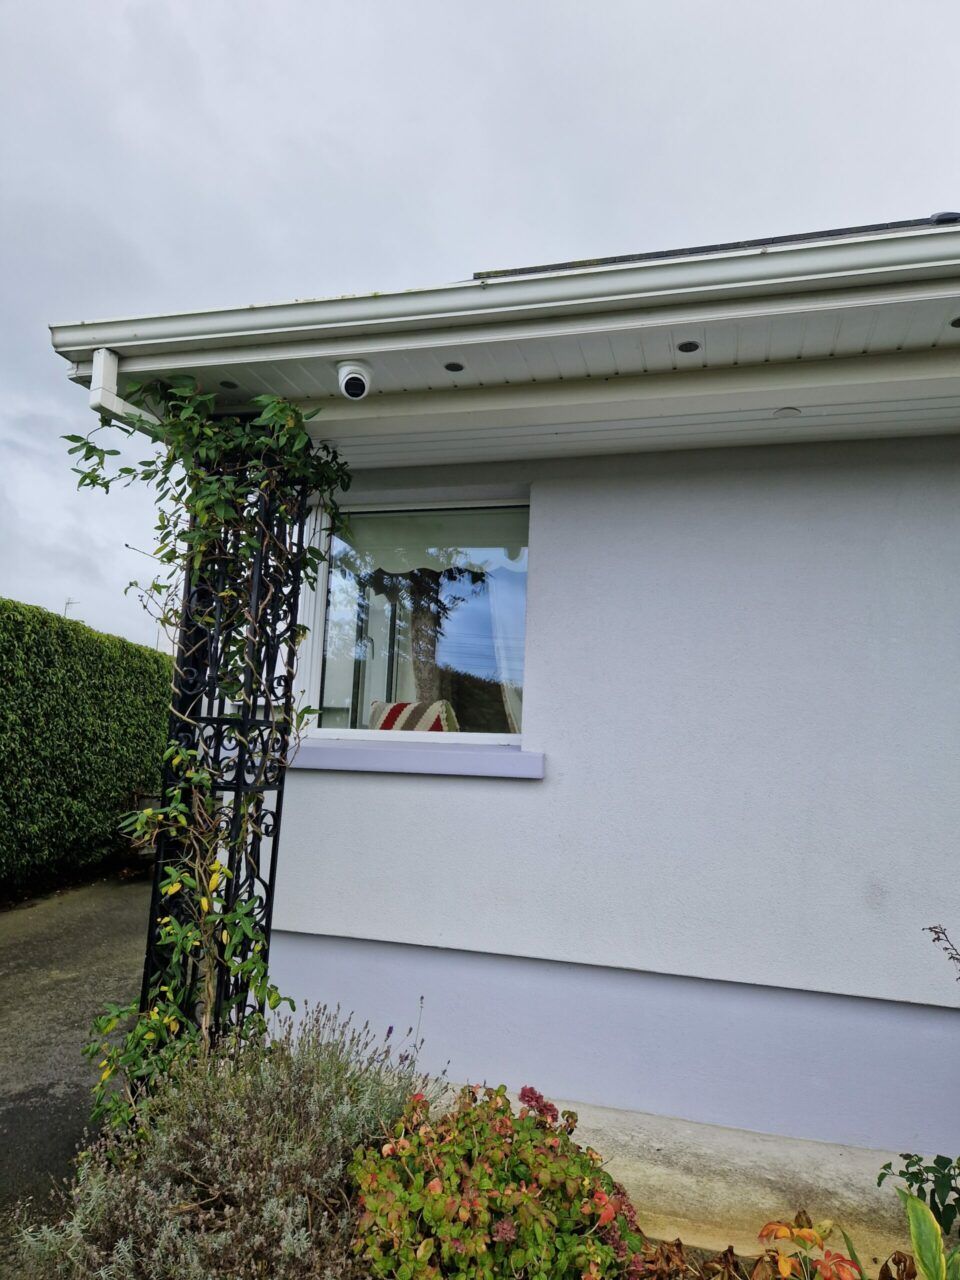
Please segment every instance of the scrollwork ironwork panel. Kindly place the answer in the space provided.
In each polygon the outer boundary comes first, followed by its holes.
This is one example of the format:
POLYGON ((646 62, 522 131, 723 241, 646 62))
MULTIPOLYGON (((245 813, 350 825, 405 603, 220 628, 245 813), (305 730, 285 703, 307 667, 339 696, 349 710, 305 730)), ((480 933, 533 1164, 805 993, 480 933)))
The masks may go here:
MULTIPOLYGON (((285 771, 294 723, 294 685, 298 632, 297 613, 304 566, 308 495, 303 492, 293 508, 265 492, 237 528, 227 529, 185 584, 176 656, 169 737, 185 753, 195 753, 197 767, 208 771, 214 784, 197 802, 214 857, 224 869, 226 910, 247 904, 255 936, 242 942, 234 958, 244 959, 243 947, 269 947, 285 771)), ((165 868, 186 859, 185 837, 167 828, 158 843, 140 1008, 146 1009, 167 962, 158 922, 161 909, 174 918, 186 908, 175 899, 161 899, 165 868)), ((218 971, 214 1009, 205 1011, 215 1031, 239 1024, 263 1001, 221 962, 218 971)), ((164 801, 184 784, 168 760, 163 777, 164 801)), ((198 1002, 202 986, 196 973, 188 977, 187 988, 198 1002)))

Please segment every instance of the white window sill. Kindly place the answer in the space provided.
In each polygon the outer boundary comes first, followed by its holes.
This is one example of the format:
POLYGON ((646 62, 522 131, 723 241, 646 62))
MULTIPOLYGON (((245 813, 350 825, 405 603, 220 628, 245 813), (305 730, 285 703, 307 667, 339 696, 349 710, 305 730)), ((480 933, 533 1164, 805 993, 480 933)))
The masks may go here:
POLYGON ((425 743, 439 749, 455 748, 467 744, 486 746, 505 745, 517 747, 521 745, 521 734, 500 734, 456 731, 452 732, 358 729, 311 727, 304 736, 304 741, 345 741, 349 742, 370 741, 380 744, 391 743, 406 745, 413 743, 425 743))
POLYGON ((544 756, 542 752, 524 751, 518 744, 499 742, 487 743, 450 741, 453 735, 416 734, 417 741, 398 740, 415 735, 380 733, 377 739, 311 735, 303 738, 289 765, 294 769, 533 779, 542 779, 544 775, 544 756), (433 737, 444 741, 425 742, 421 739, 433 737))

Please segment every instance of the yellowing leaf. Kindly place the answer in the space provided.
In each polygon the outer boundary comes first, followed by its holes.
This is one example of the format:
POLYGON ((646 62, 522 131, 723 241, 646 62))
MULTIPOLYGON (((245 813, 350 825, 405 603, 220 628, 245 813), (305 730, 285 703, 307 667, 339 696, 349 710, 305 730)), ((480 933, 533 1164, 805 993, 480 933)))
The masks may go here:
POLYGON ((796 1239, 821 1247, 823 1243, 821 1236, 812 1228, 797 1228, 794 1233, 796 1239))
POLYGON ((941 1229, 928 1205, 915 1196, 898 1187, 898 1192, 906 1210, 907 1214, 915 1262, 920 1280, 946 1280, 946 1262, 941 1229))

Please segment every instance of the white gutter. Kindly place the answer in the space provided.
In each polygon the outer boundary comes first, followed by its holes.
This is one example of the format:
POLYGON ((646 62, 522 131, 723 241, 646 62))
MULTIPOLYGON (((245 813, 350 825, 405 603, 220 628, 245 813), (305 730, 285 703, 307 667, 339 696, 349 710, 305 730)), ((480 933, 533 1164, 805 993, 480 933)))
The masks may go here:
MULTIPOLYGON (((166 352, 136 349, 122 359, 124 373, 139 378, 168 373, 172 359, 198 376, 203 370, 235 364, 318 359, 332 361, 401 352, 406 355, 454 347, 464 351, 475 343, 489 344, 613 334, 640 335, 648 331, 731 322, 736 323, 792 315, 802 318, 827 310, 841 314, 846 310, 891 304, 916 304, 956 300, 960 309, 960 271, 951 278, 829 292, 804 292, 767 298, 748 297, 719 302, 692 303, 595 314, 581 312, 533 320, 490 321, 469 325, 371 332, 367 329, 310 336, 293 342, 286 335, 224 346, 177 346, 166 352)), ((87 386, 91 375, 91 361, 80 359, 70 371, 70 379, 87 386)))
POLYGON ((145 422, 157 425, 160 420, 147 411, 137 407, 119 397, 117 393, 118 387, 119 358, 116 352, 106 348, 98 348, 93 352, 91 380, 89 394, 89 407, 103 417, 126 422, 145 422))
POLYGON ((122 358, 176 352, 181 359, 204 348, 269 344, 351 335, 404 331, 611 312, 719 300, 949 279, 955 282, 960 271, 960 226, 948 225, 722 252, 674 259, 583 268, 531 276, 476 280, 430 289, 118 320, 50 326, 56 352, 75 363, 88 362, 97 348, 108 348, 122 358))

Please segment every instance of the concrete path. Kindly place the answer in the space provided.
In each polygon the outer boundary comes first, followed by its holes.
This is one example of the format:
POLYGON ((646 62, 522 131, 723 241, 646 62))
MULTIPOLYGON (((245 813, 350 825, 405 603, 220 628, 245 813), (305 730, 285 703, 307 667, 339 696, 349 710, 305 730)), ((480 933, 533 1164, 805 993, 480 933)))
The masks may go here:
MULTIPOLYGON (((679 1236, 686 1243, 714 1252, 732 1244, 744 1257, 758 1253, 757 1231, 769 1219, 791 1220, 799 1207, 807 1210, 815 1222, 830 1219, 842 1225, 852 1237, 868 1276, 874 1276, 891 1251, 910 1248, 904 1214, 892 1182, 876 1187, 877 1172, 892 1153, 761 1134, 669 1118, 567 1103, 580 1114, 579 1138, 603 1153, 611 1173, 623 1182, 637 1207, 640 1225, 654 1237, 671 1240, 679 1236)), ((845 1251, 839 1230, 829 1241, 830 1249, 845 1251)))
POLYGON ((70 1174, 70 1162, 89 1118, 93 1066, 80 1054, 92 1020, 106 1000, 125 1001, 138 992, 149 903, 148 883, 106 880, 35 900, 0 914, 0 1211, 19 1196, 45 1197, 54 1180, 70 1174))

